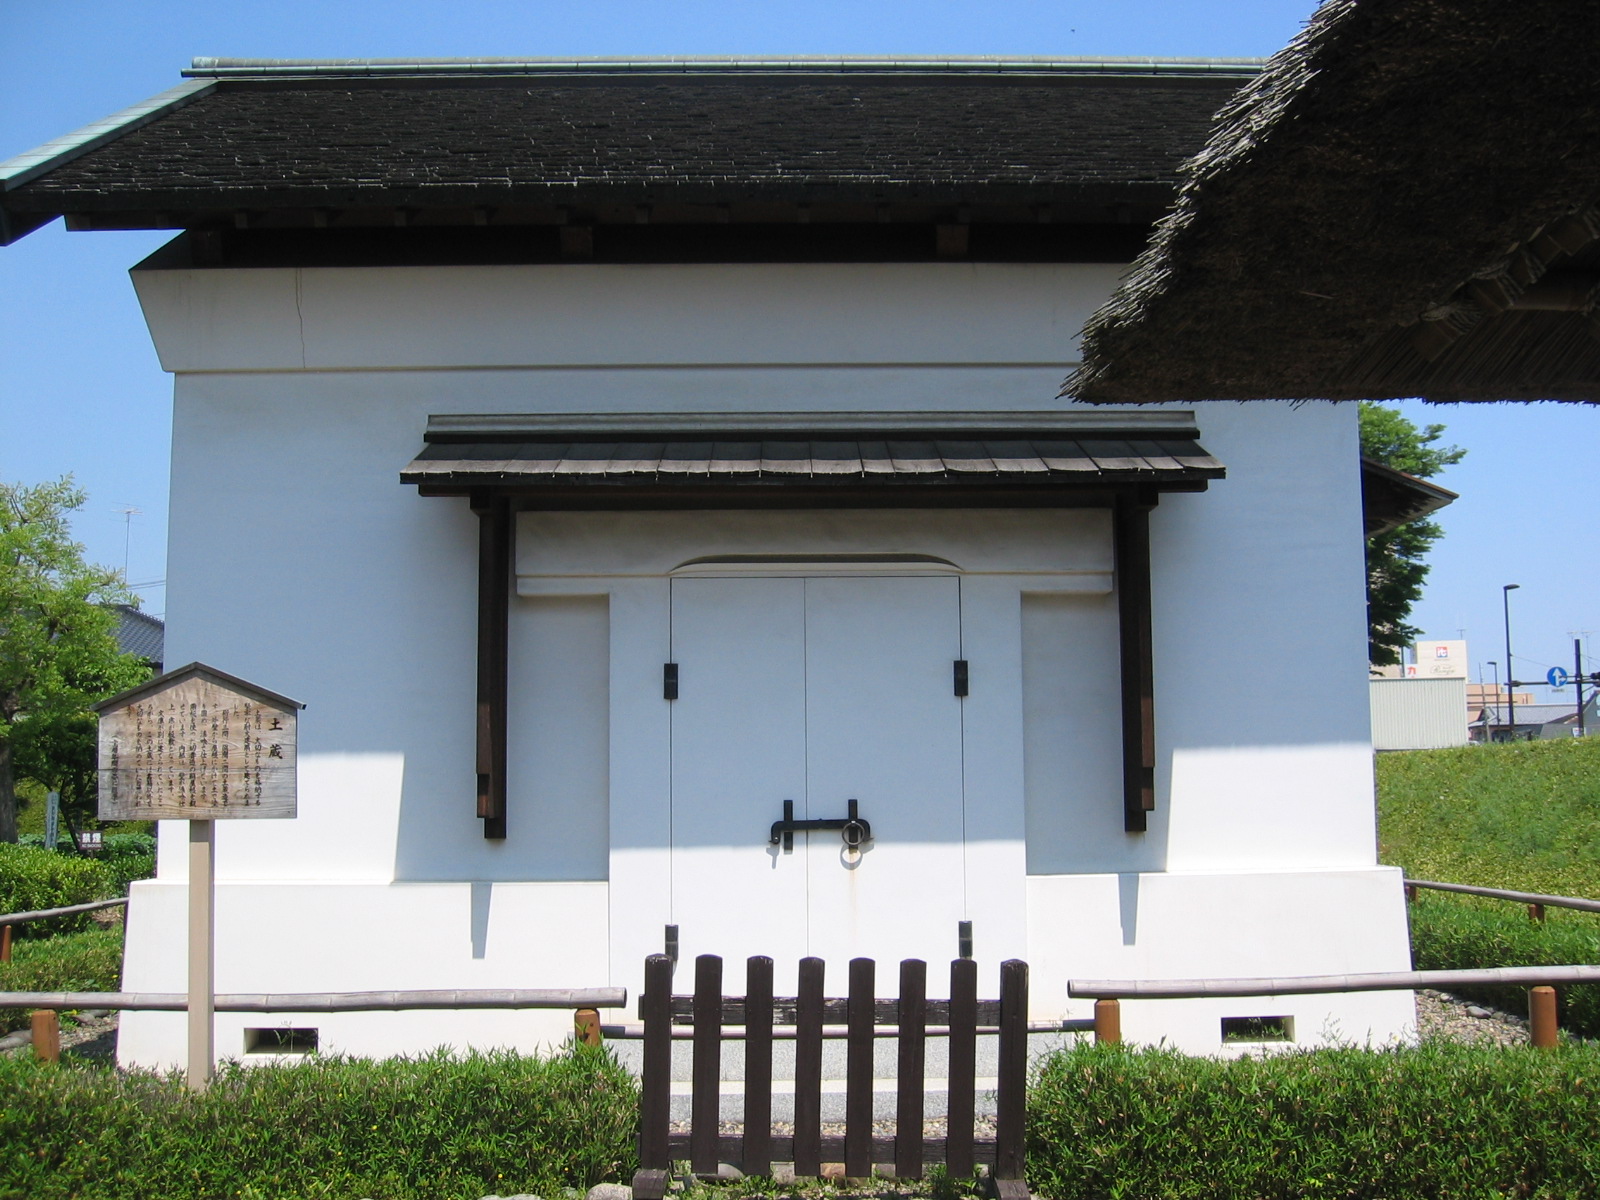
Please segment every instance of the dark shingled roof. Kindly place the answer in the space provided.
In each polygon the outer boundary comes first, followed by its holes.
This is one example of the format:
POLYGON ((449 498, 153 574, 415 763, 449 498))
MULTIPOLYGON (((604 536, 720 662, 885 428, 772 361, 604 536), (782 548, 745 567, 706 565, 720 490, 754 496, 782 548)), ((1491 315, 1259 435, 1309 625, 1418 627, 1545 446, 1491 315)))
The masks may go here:
POLYGON ((172 220, 234 208, 331 208, 366 205, 395 206, 792 203, 1065 204, 1110 221, 1118 204, 1155 212, 1171 201, 1178 164, 1204 142, 1215 112, 1254 66, 1226 61, 1184 74, 1137 63, 1056 74, 1042 70, 987 74, 900 66, 844 73, 813 70, 788 75, 762 70, 629 69, 581 74, 385 74, 367 77, 283 66, 262 77, 223 77, 154 119, 0 193, 16 229, 45 214, 167 210, 172 220))
POLYGON ((135 655, 147 661, 159 672, 164 660, 164 622, 128 604, 111 605, 118 618, 118 625, 114 635, 121 651, 135 655))
POLYGON ((1085 329, 1084 366, 1065 387, 1083 400, 1111 403, 1270 398, 1593 399, 1600 394, 1600 345, 1592 307, 1600 276, 1600 215, 1591 206, 1600 195, 1600 19, 1591 0, 1327 0, 1306 29, 1230 104, 1208 146, 1186 168, 1180 199, 1125 282, 1085 329))

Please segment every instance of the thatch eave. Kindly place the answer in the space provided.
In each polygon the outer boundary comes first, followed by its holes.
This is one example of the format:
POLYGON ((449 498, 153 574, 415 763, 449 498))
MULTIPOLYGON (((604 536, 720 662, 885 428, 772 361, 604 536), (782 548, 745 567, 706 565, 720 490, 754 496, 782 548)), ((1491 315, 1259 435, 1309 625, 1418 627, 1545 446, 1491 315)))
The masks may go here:
POLYGON ((1600 272, 1575 234, 1557 245, 1548 236, 1600 196, 1600 46, 1592 6, 1575 0, 1328 0, 1296 39, 1223 109, 1207 147, 1186 165, 1179 198, 1116 293, 1085 327, 1082 368, 1067 382, 1066 395, 1103 403, 1279 398, 1590 399, 1600 391, 1600 326, 1592 326, 1592 304, 1528 315, 1495 308, 1509 293, 1494 291, 1484 311, 1478 277, 1511 271, 1529 287, 1547 270, 1580 266, 1600 272), (1459 330, 1422 318, 1459 312, 1459 330))

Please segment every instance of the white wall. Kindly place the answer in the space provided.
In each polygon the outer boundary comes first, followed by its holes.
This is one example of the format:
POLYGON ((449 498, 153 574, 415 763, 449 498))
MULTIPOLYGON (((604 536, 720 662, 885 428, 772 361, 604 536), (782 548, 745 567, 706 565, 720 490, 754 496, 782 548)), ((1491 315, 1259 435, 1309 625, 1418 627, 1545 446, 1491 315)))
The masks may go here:
MULTIPOLYGON (((554 963, 586 965, 606 984, 659 946, 659 923, 616 921, 662 891, 665 754, 665 720, 617 697, 657 687, 666 633, 665 579, 633 577, 577 600, 525 595, 513 603, 511 714, 540 731, 512 739, 510 837, 486 842, 474 812, 473 735, 477 526, 462 499, 423 499, 397 481, 432 413, 1054 409, 1079 327, 1122 271, 1111 265, 906 264, 885 266, 537 267, 135 272, 161 362, 176 373, 167 660, 204 660, 302 700, 300 817, 293 821, 236 823, 219 831, 220 937, 241 946, 310 884, 341 880, 415 924, 349 926, 365 944, 348 969, 319 949, 298 987, 390 986, 417 940, 454 936, 452 919, 408 899, 433 887, 527 887, 530 929, 583 909, 611 955, 523 955, 517 984, 546 985, 554 963)), ((1116 693, 1064 685, 1059 671, 1101 674, 1115 661, 1114 618, 1104 598, 1020 599, 1026 588, 1011 581, 1008 645, 991 652, 1027 666, 1026 703, 992 715, 1027 748, 1023 760, 967 766, 1030 833, 1026 871, 1061 880, 1139 871, 1250 872, 1371 867, 1374 850, 1354 406, 1198 405, 1203 442, 1230 470, 1207 494, 1168 496, 1152 516, 1159 804, 1146 835, 1123 835, 1114 754, 1116 693)), ((129 976, 174 991, 155 896, 182 877, 181 838, 163 838, 161 880, 135 898, 129 976)), ((1070 948, 1050 933, 1063 910, 1030 900, 1028 945, 1054 962, 1070 948)), ((985 894, 1015 914, 1023 889, 1021 854, 985 894)), ((233 978, 264 979, 275 959, 240 951, 233 978)), ((323 936, 308 912, 305 939, 323 936)))
MULTIPOLYGON (((264 271, 137 271, 134 276, 162 362, 176 372, 169 600, 169 662, 211 661, 304 701, 300 818, 220 831, 219 879, 547 879, 596 874, 594 809, 570 794, 586 866, 570 867, 552 847, 532 845, 536 830, 514 794, 505 843, 486 842, 473 812, 472 732, 477 523, 460 500, 421 499, 396 476, 417 450, 430 412, 844 410, 1052 408, 1077 327, 1114 281, 1117 267, 1090 265, 905 264, 888 266, 530 267, 264 271)), ((512 621, 513 663, 538 653, 534 611, 520 601, 512 621)), ((513 678, 512 713, 550 705, 529 689, 540 670, 513 678)), ((512 775, 534 769, 536 746, 519 747, 512 775)), ((176 856, 163 853, 162 873, 182 871, 176 856)))

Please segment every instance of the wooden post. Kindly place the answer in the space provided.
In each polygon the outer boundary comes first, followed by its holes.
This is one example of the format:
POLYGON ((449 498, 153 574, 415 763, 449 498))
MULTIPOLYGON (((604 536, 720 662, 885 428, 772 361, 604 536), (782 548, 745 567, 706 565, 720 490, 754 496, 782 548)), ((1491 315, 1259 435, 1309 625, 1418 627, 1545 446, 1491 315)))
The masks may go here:
POLYGON ((764 1177, 771 1174, 772 1043, 773 1019, 773 959, 763 956, 752 956, 747 961, 745 1009, 745 1075, 743 1148, 741 1170, 748 1175, 764 1177))
POLYGON ((470 499, 472 510, 479 518, 476 741, 477 815, 483 819, 483 836, 488 839, 503 839, 507 836, 506 789, 508 678, 508 627, 510 607, 512 520, 508 498, 475 490, 470 499))
POLYGON ((1407 882, 1404 886, 1404 892, 1405 898, 1408 903, 1413 903, 1417 900, 1419 889, 1413 884, 1407 882))
POLYGON ((40 1060, 48 1062, 59 1062, 61 1051, 59 1017, 55 1010, 36 1010, 31 1015, 31 1027, 32 1045, 36 1055, 40 1060))
POLYGON ((1556 989, 1546 984, 1529 988, 1530 1044, 1536 1048, 1548 1049, 1557 1046, 1557 1004, 1556 989))
POLYGON ((574 1018, 574 1037, 578 1044, 590 1047, 598 1047, 603 1044, 598 1011, 592 1008, 583 1008, 575 1011, 574 1018))
POLYGON ((1527 909, 1530 920, 1537 923, 1543 923, 1546 917, 1544 905, 1539 903, 1528 904, 1527 909))
POLYGON ((1024 1180, 1025 1128, 1025 1091, 1026 1085, 1029 991, 1028 964, 1014 959, 1001 963, 998 1068, 996 1095, 996 1159, 992 1187, 999 1200, 1023 1200, 1028 1194, 1024 1180))
POLYGON ((923 1173, 923 1131, 925 1099, 926 964, 923 960, 908 959, 901 962, 897 1021, 899 1033, 898 1044, 895 1156, 895 1175, 897 1180, 920 1179, 923 1173))
POLYGON ((805 957, 799 962, 796 1025, 794 1127, 793 1153, 795 1174, 799 1177, 815 1177, 821 1174, 821 1096, 822 1038, 825 961, 817 957, 805 957))
POLYGON ((663 1200, 668 1185, 671 1064, 671 1003, 673 960, 664 954, 648 956, 645 967, 645 990, 640 1002, 640 1013, 644 1027, 640 1108, 639 1169, 633 1178, 633 1194, 636 1200, 663 1200))
POLYGON ((977 993, 977 963, 969 958, 958 958, 951 963, 948 1057, 946 1165, 949 1176, 960 1181, 974 1176, 974 1130, 977 993))
POLYGON ((189 924, 188 966, 188 1034, 187 1083, 192 1090, 205 1090, 212 1077, 214 1054, 214 822, 210 820, 189 820, 189 869, 188 892, 189 924))
POLYGON ((845 1128, 845 1175, 849 1178, 869 1179, 872 1172, 873 1060, 875 1013, 875 962, 872 958, 858 957, 850 960, 847 1017, 845 1128))
POLYGON ((1149 511, 1158 497, 1139 488, 1137 494, 1120 497, 1113 512, 1116 599, 1118 604, 1121 693, 1124 831, 1141 833, 1147 829, 1147 813, 1155 808, 1154 780, 1156 757, 1153 703, 1153 653, 1151 580, 1149 538, 1149 511))
POLYGON ((1121 1044, 1120 1010, 1120 1001, 1114 998, 1096 1000, 1094 1016, 1096 1044, 1121 1044))
POLYGON ((717 1174, 720 1100, 720 1066, 722 1007, 722 958, 711 953, 696 957, 693 1014, 691 1126, 691 1169, 697 1175, 711 1177, 717 1174))
POLYGON ((12 928, 10 924, 0 925, 0 963, 8 963, 12 961, 12 928))

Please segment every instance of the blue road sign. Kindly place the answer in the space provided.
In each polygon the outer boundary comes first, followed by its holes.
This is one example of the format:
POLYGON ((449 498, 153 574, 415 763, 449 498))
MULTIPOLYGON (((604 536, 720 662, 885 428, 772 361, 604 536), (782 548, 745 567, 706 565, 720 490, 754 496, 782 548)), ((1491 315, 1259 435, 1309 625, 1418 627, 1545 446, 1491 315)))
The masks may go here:
POLYGON ((1562 667, 1556 666, 1549 669, 1546 676, 1549 686, 1556 688, 1564 687, 1568 681, 1569 675, 1562 667))

